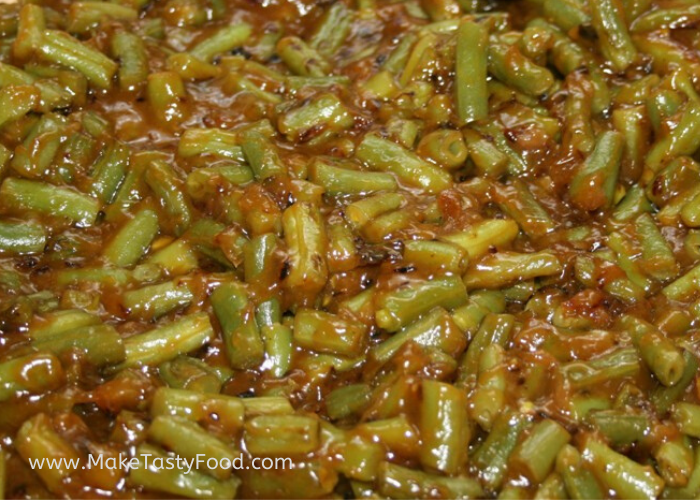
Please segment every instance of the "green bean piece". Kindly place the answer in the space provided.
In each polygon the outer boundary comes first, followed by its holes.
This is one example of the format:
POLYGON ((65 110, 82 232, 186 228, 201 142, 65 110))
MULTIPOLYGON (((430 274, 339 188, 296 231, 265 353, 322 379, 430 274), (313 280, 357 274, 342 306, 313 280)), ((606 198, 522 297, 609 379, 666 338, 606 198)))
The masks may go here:
POLYGON ((148 100, 158 120, 161 124, 173 127, 178 127, 189 117, 189 111, 187 105, 188 94, 181 76, 177 73, 169 71, 148 74, 147 80, 147 92, 148 100))
POLYGON ((694 404, 682 402, 678 402, 673 405, 671 412, 671 417, 683 434, 693 437, 697 437, 700 436, 700 406, 694 404))
POLYGON ((421 315, 438 306, 449 309, 453 309, 462 305, 467 301, 467 293, 462 280, 457 277, 449 277, 443 279, 423 282, 405 286, 382 295, 377 299, 376 314, 377 325, 390 331, 396 331, 410 323, 421 315))
POLYGON ((212 303, 223 332, 225 343, 225 350, 231 366, 235 368, 256 367, 263 361, 265 349, 255 318, 251 310, 252 306, 244 289, 240 284, 232 282, 221 285, 211 296, 212 303))
POLYGON ((171 218, 176 236, 181 236, 190 225, 193 217, 191 205, 182 186, 181 182, 176 176, 172 168, 166 163, 159 160, 155 160, 150 163, 145 171, 145 180, 148 185, 160 200, 165 213, 171 218))
POLYGON ((12 178, 6 178, 0 187, 0 197, 4 209, 9 211, 28 210, 50 216, 64 217, 80 226, 89 226, 95 224, 101 204, 93 198, 66 187, 58 187, 41 182, 12 178))
POLYGON ((685 362, 685 368, 679 381, 673 386, 669 387, 661 385, 653 391, 650 398, 657 411, 664 413, 681 397, 693 380, 699 366, 697 359, 694 355, 687 351, 683 352, 683 358, 685 362))
MULTIPOLYGON (((696 446, 692 457, 693 465, 689 476, 685 485, 681 487, 677 486, 675 487, 670 484, 667 484, 661 496, 662 499, 681 498, 692 498, 700 488, 700 450, 696 446)), ((673 464, 674 468, 685 465, 678 461, 673 464)))
POLYGON ((354 415, 359 415, 369 404, 371 397, 372 391, 368 385, 364 384, 353 384, 333 390, 326 398, 326 410, 329 417, 333 420, 337 420, 350 417, 354 415))
POLYGON ((569 193, 573 202, 581 208, 590 211, 605 207, 609 207, 612 203, 620 166, 624 144, 624 140, 620 134, 615 132, 605 132, 598 137, 594 150, 577 172, 570 185, 569 193))
POLYGON ((698 130, 700 130, 700 104, 691 100, 684 107, 679 120, 677 126, 670 131, 661 135, 659 139, 654 143, 646 157, 646 165, 654 172, 658 171, 662 165, 666 160, 677 156, 688 155, 692 155, 700 146, 700 139, 698 139, 698 130))
POLYGON ((46 231, 44 227, 35 223, 25 223, 6 221, 0 221, 0 252, 9 255, 21 255, 41 252, 43 251, 47 241, 46 231))
POLYGON ((210 62, 216 56, 222 53, 228 52, 243 45, 248 39, 252 32, 251 26, 245 23, 241 23, 224 27, 207 38, 200 42, 189 51, 190 54, 206 62, 210 62))
POLYGON ((422 189, 433 194, 448 188, 453 183, 450 175, 437 167, 424 161, 414 153, 389 140, 385 139, 373 134, 367 134, 358 147, 356 153, 357 158, 372 168, 384 172, 390 172, 394 174, 402 181, 408 184, 422 189))
POLYGON ((466 345, 466 340, 461 332, 448 313, 443 308, 436 308, 407 326, 395 334, 389 339, 371 349, 371 354, 374 359, 380 362, 386 362, 407 342, 412 341, 424 347, 433 347, 451 356, 457 356, 463 351, 466 345))
POLYGON ((694 463, 693 448, 689 439, 684 438, 669 440, 661 444, 654 452, 658 472, 665 482, 665 488, 673 487, 676 488, 686 486, 688 483, 694 468, 694 463))
POLYGON ((466 392, 449 384, 424 379, 421 386, 422 399, 420 409, 420 432, 422 441, 421 445, 420 460, 423 466, 451 474, 457 472, 465 463, 467 459, 467 450, 471 435, 468 419, 466 392))
POLYGON ((289 273, 284 282, 284 286, 297 292, 302 305, 313 302, 318 294, 325 285, 328 275, 327 262, 325 258, 327 243, 327 238, 318 207, 308 203, 296 203, 284 211, 282 220, 285 238, 289 251, 289 273))
POLYGON ((293 333, 295 342, 301 346, 311 350, 344 356, 357 356, 362 352, 366 337, 366 328, 360 324, 354 324, 336 315, 310 309, 301 309, 295 314, 293 333))
POLYGON ((590 6, 592 24, 600 40, 600 48, 606 58, 612 62, 614 68, 619 72, 624 71, 636 58, 637 52, 634 44, 629 34, 624 18, 622 3, 616 0, 592 0, 590 6))
POLYGON ((505 213, 515 221, 524 233, 533 238, 540 237, 554 229, 554 223, 547 212, 537 201, 535 197, 525 184, 514 178, 507 186, 497 185, 494 191, 494 199, 505 213))
POLYGON ((119 62, 118 77, 119 85, 122 90, 133 91, 140 89, 145 83, 147 79, 149 71, 147 54, 145 46, 141 38, 132 33, 124 31, 119 31, 113 35, 111 42, 111 50, 113 55, 119 62))
POLYGON ((471 265, 464 277, 464 281, 468 289, 482 288, 495 289, 521 281, 535 278, 556 275, 562 271, 562 266, 557 257, 546 251, 536 253, 522 254, 511 252, 502 252, 483 258, 475 264, 471 265))
POLYGON ((545 0, 543 6, 543 13, 564 31, 568 31, 579 26, 590 22, 590 18, 581 2, 573 0, 545 0))
POLYGON ((260 415, 249 420, 245 423, 243 437, 246 448, 252 455, 268 455, 281 454, 285 456, 309 453, 315 451, 319 445, 319 422, 317 418, 303 415, 260 415))
POLYGON ((458 274, 462 274, 466 269, 468 262, 468 258, 465 250, 454 244, 435 241, 415 240, 404 242, 403 260, 421 269, 436 271, 443 271, 458 274))
POLYGON ((49 353, 38 353, 19 357, 0 363, 0 401, 6 401, 18 395, 27 394, 39 394, 56 389, 64 383, 64 371, 58 358, 49 353))
POLYGON ((444 492, 446 497, 459 498, 477 498, 483 495, 482 488, 477 480, 469 477, 446 477, 411 469, 387 462, 382 462, 379 469, 379 476, 377 480, 379 484, 379 493, 387 498, 398 499, 410 497, 412 498, 429 499, 435 491, 444 492))
POLYGON ((44 11, 41 5, 27 4, 20 9, 18 18, 17 37, 13 44, 12 49, 13 55, 21 60, 29 59, 39 48, 43 42, 42 38, 42 34, 46 27, 46 21, 44 11))
POLYGON ((486 439, 471 457, 473 462, 482 469, 482 481, 489 489, 496 489, 501 486, 504 479, 509 458, 515 449, 520 435, 529 424, 527 417, 519 413, 511 412, 504 412, 497 417, 491 431, 486 439))
POLYGON ((223 481, 231 477, 232 468, 224 466, 228 463, 232 463, 239 455, 232 447, 213 436, 196 424, 186 419, 170 416, 158 416, 153 419, 148 430, 148 437, 151 442, 167 449, 184 458, 191 460, 201 457, 205 466, 200 470, 218 480, 223 481), (217 465, 212 468, 207 464, 211 461, 217 465))
POLYGON ((125 361, 125 347, 120 336, 114 328, 108 325, 91 325, 65 331, 51 335, 45 335, 33 338, 31 345, 33 349, 42 352, 49 352, 61 357, 72 351, 80 352, 86 361, 96 366, 111 365, 125 361))
POLYGON ((77 474, 74 463, 79 465, 82 461, 80 454, 62 437, 54 429, 50 417, 44 413, 39 413, 24 422, 17 433, 15 440, 15 446, 18 453, 24 461, 37 460, 41 462, 42 458, 49 457, 59 460, 54 468, 44 464, 36 469, 39 477, 48 490, 55 494, 61 491, 63 483, 77 474))
POLYGON ((629 446, 644 439, 651 429, 651 424, 649 418, 641 412, 632 413, 615 409, 609 410, 595 411, 590 413, 588 419, 596 428, 609 442, 615 448, 629 446))
POLYGON ((203 346, 213 338, 214 332, 207 313, 195 313, 179 320, 162 326, 151 331, 133 336, 124 340, 124 346, 126 353, 126 359, 117 367, 120 369, 145 365, 157 365, 172 359, 181 354, 185 354, 203 346))
POLYGON ((72 33, 84 34, 97 27, 104 18, 122 21, 132 21, 138 19, 138 11, 130 7, 112 3, 106 3, 94 1, 82 1, 71 4, 68 14, 68 23, 67 30, 72 33))
POLYGON ((443 240, 456 244, 465 249, 469 256, 470 260, 474 260, 488 253, 490 248, 494 247, 496 248, 503 247, 515 239, 519 232, 519 228, 516 222, 509 219, 494 219, 482 221, 474 225, 467 231, 459 233, 448 234, 442 237, 443 240))
POLYGON ((221 394, 211 394, 186 390, 161 387, 155 392, 150 410, 151 416, 155 418, 162 415, 188 419, 207 428, 212 427, 220 428, 223 432, 233 435, 242 428, 246 411, 246 406, 241 399, 221 394))
POLYGON ((256 179, 263 180, 275 176, 286 175, 287 170, 281 159, 275 146, 268 137, 254 131, 245 134, 241 145, 245 157, 253 172, 256 179))
POLYGON ((515 467, 520 469, 528 478, 537 483, 543 482, 553 468, 556 458, 563 446, 567 444, 571 438, 570 434, 559 424, 552 420, 543 420, 533 426, 526 439, 517 446, 511 457, 510 462, 515 467))
POLYGON ((668 387, 677 384, 682 377, 685 369, 685 361, 681 352, 658 330, 652 325, 630 315, 621 317, 621 324, 629 333, 641 357, 661 383, 668 387))
POLYGON ((488 68, 490 73, 500 81, 527 95, 536 97, 545 93, 554 85, 554 78, 551 72, 547 69, 534 63, 530 59, 523 55, 517 47, 498 42, 492 41, 489 47, 488 68))
POLYGON ((457 38, 455 72, 457 99, 457 112, 461 123, 465 124, 485 118, 488 113, 487 71, 488 63, 488 32, 485 25, 471 21, 462 21, 458 29, 457 38))
POLYGON ((473 387, 477 382, 482 353, 491 345, 505 346, 510 336, 516 321, 512 315, 504 314, 492 314, 487 311, 479 328, 469 344, 468 348, 462 357, 458 369, 457 384, 466 387, 473 387))
POLYGON ((656 498, 660 493, 663 487, 663 481, 653 470, 650 466, 644 466, 637 463, 627 457, 612 450, 605 444, 592 439, 587 442, 582 454, 583 459, 590 465, 594 473, 602 483, 613 490, 621 498, 627 499, 650 498, 656 498))
POLYGON ((108 146, 94 165, 91 172, 92 183, 90 194, 107 204, 112 203, 124 178, 129 164, 130 156, 130 152, 128 148, 117 142, 115 142, 108 146))
POLYGON ((213 155, 238 161, 243 164, 245 160, 238 135, 236 133, 226 130, 214 128, 188 128, 182 135, 178 144, 178 155, 184 158, 190 158, 199 155, 213 155))
POLYGON ((588 387, 609 379, 632 376, 639 372, 640 368, 638 357, 635 349, 627 348, 622 348, 603 356, 590 361, 575 361, 567 364, 562 367, 563 372, 568 379, 572 387, 577 388, 588 387))
POLYGON ((567 494, 570 498, 578 500, 596 499, 604 496, 603 490, 591 471, 586 468, 582 456, 576 448, 567 444, 562 448, 557 457, 556 462, 556 471, 562 476, 567 494))
POLYGON ((330 72, 329 63, 315 50, 298 37, 292 36, 287 36, 279 40, 276 47, 278 55, 291 71, 296 75, 310 77, 322 77, 327 76, 330 72))
POLYGON ((224 481, 219 480, 198 471, 193 470, 188 472, 176 467, 169 468, 167 464, 174 463, 175 457, 168 454, 160 448, 147 444, 142 444, 137 447, 134 456, 138 461, 138 466, 130 469, 129 480, 135 484, 146 489, 184 497, 205 499, 214 498, 224 498, 231 499, 235 497, 240 481, 237 477, 233 476, 224 481), (160 468, 159 464, 166 464, 160 468))
POLYGON ((41 35, 40 43, 36 48, 43 58, 49 62, 66 66, 84 75, 89 82, 100 88, 105 89, 111 86, 112 79, 118 68, 117 64, 99 51, 84 44, 66 33, 55 30, 44 30, 41 35))
POLYGON ((144 209, 135 214, 134 217, 124 224, 103 251, 103 256, 106 261, 111 264, 118 267, 129 267, 135 265, 143 256, 147 251, 153 239, 157 236, 159 230, 158 215, 153 211, 148 209, 144 209))
POLYGON ((325 189, 326 194, 333 196, 356 195, 367 195, 383 191, 392 192, 398 189, 396 181, 391 174, 379 172, 370 172, 338 167, 330 164, 320 159, 316 159, 309 167, 309 180, 325 189))
POLYGON ((187 281, 183 279, 178 279, 173 281, 148 286, 126 292, 122 296, 122 304, 130 317, 146 319, 150 320, 157 319, 174 310, 186 307, 192 302, 194 296, 187 281))
POLYGON ((162 364, 158 368, 158 373, 160 378, 170 387, 178 389, 185 389, 199 392, 212 393, 219 393, 224 382, 229 379, 233 372, 229 369, 224 367, 212 367, 197 358, 182 355, 162 364))

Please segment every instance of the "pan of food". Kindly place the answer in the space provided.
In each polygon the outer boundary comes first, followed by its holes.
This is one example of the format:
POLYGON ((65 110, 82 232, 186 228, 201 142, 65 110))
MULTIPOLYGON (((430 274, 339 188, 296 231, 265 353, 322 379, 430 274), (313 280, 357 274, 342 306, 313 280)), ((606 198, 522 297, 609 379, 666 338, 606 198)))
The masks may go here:
POLYGON ((686 499, 700 496, 700 3, 696 0, 35 0, 0 5, 0 498, 153 498, 686 499))

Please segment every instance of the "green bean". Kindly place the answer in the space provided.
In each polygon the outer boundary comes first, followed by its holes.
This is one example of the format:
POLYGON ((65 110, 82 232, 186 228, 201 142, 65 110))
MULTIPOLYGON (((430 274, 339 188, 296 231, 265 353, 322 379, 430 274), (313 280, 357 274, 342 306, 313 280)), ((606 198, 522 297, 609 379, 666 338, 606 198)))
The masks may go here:
POLYGON ((191 207, 188 199, 181 185, 181 181, 176 176, 172 168, 165 162, 158 160, 154 160, 148 166, 145 171, 145 180, 148 185, 160 200, 165 211, 171 219, 174 226, 175 234, 179 236, 183 234, 190 224, 193 216, 191 207))
POLYGON ((517 223, 509 219, 493 219, 483 221, 473 225, 470 229, 464 232, 449 234, 441 237, 441 239, 455 244, 465 249, 470 259, 473 260, 483 256, 488 253, 490 248, 494 247, 497 248, 505 246, 516 238, 519 232, 517 223))
POLYGON ((111 264, 118 267, 127 267, 135 265, 147 251, 151 243, 158 233, 159 227, 157 214, 153 211, 148 209, 144 209, 135 214, 133 218, 126 222, 119 230, 103 251, 103 256, 106 261, 111 264))
POLYGON ((667 441, 658 446, 654 453, 654 458, 656 462, 658 472, 665 482, 665 487, 682 487, 687 485, 693 471, 694 463, 693 448, 688 438, 680 438, 667 441))
POLYGON ((197 460, 200 456, 205 462, 206 467, 201 471, 223 482, 231 476, 231 468, 224 465, 233 462, 238 455, 233 448, 205 431, 196 424, 185 419, 171 416, 158 416, 153 419, 148 430, 148 436, 150 441, 157 445, 162 446, 182 457, 191 460, 197 460), (213 468, 208 465, 209 459, 215 459, 217 465, 213 468))
POLYGON ((357 158, 374 169, 384 172, 390 172, 394 174, 402 181, 408 184, 422 189, 429 193, 436 193, 448 188, 452 183, 450 175, 437 167, 426 162, 412 152, 403 148, 397 144, 373 134, 367 134, 358 147, 356 153, 357 158))
POLYGON ((212 367, 197 358, 181 355, 158 366, 158 371, 159 377, 170 387, 178 389, 185 389, 199 392, 212 393, 219 393, 223 384, 234 372, 224 367, 212 367))
POLYGON ((685 369, 685 361, 681 352, 659 331, 652 325, 630 315, 626 315, 621 318, 621 324, 630 335, 639 352, 640 356, 662 384, 668 387, 677 384, 682 377, 685 369))
POLYGON ((641 441, 647 436, 651 429, 651 424, 649 418, 641 412, 630 413, 626 411, 618 410, 603 410, 591 412, 588 418, 595 427, 608 441, 615 448, 629 446, 641 441))
POLYGON ((246 448, 252 455, 268 455, 281 454, 286 456, 300 454, 304 454, 315 451, 319 445, 319 422, 317 418, 303 415, 260 415, 249 420, 245 423, 243 437, 246 448))
POLYGON ((461 123, 466 124, 476 120, 483 119, 488 113, 487 67, 488 63, 488 31, 484 25, 471 21, 465 21, 460 24, 457 34, 457 41, 455 70, 457 101, 457 112, 461 123))
POLYGON ((569 193, 572 200, 577 206, 590 211, 605 207, 609 207, 612 203, 620 166, 624 144, 623 138, 619 133, 609 131, 602 134, 597 139, 594 151, 580 168, 574 177, 570 185, 569 193))
POLYGON ((46 27, 46 21, 44 11, 41 6, 33 4, 27 4, 22 6, 19 12, 17 35, 12 47, 14 56, 21 60, 29 59, 39 48, 43 41, 42 34, 46 27))
POLYGON ((91 325, 65 331, 51 335, 44 335, 34 338, 31 344, 33 349, 42 352, 49 352, 59 356, 67 355, 71 350, 80 352, 84 359, 95 366, 112 365, 125 361, 125 347, 120 336, 114 328, 108 325, 91 325))
POLYGON ((309 179, 325 189, 326 194, 333 196, 352 195, 366 195, 384 191, 395 192, 398 188, 395 178, 390 174, 379 172, 370 172, 338 167, 317 158, 309 167, 309 179))
POLYGON ((5 209, 10 211, 21 210, 28 210, 51 216, 64 217, 81 226, 89 226, 95 223, 100 209, 100 203, 93 198, 66 187, 59 187, 40 182, 11 178, 6 178, 0 187, 0 198, 5 209))
POLYGON ((49 353, 37 353, 19 357, 0 363, 0 401, 6 401, 16 396, 24 394, 38 394, 56 389, 63 384, 65 380, 64 371, 58 358, 49 353))
POLYGON ((144 85, 147 79, 149 71, 146 49, 142 40, 137 35, 124 31, 119 31, 113 35, 111 42, 111 48, 113 56, 119 60, 118 79, 121 90, 135 91, 144 85))
POLYGON ((295 342, 305 348, 320 352, 335 354, 343 356, 358 356, 362 351, 366 337, 366 328, 360 324, 354 324, 338 316, 310 309, 301 309, 295 314, 293 333, 295 342))
POLYGON ((623 377, 632 376, 639 372, 640 366, 637 354, 635 349, 627 348, 622 348, 598 358, 588 361, 575 361, 562 366, 562 370, 573 388, 582 388, 592 386, 606 380, 623 377))
POLYGON ((248 39, 252 32, 251 26, 245 23, 240 23, 224 27, 207 38, 200 42, 189 51, 190 54, 206 62, 210 62, 216 56, 222 53, 228 52, 244 44, 248 39))
POLYGON ((311 48, 316 50, 325 57, 331 57, 342 46, 350 32, 351 24, 353 20, 353 13, 343 3, 335 3, 326 12, 316 31, 311 38, 310 43, 311 48))
POLYGON ((508 314, 495 314, 486 312, 480 325, 478 330, 475 334, 460 361, 457 378, 457 384, 466 387, 472 387, 477 383, 477 379, 482 352, 490 345, 497 345, 505 347, 515 324, 513 316, 508 314))
POLYGON ((102 20, 106 18, 121 21, 135 21, 138 17, 138 11, 130 7, 112 3, 106 3, 95 1, 79 1, 71 4, 68 13, 68 20, 67 31, 73 33, 84 34, 96 28, 102 20))
POLYGON ((559 274, 562 270, 562 266, 557 257, 546 251, 536 253, 522 254, 511 252, 503 252, 482 258, 478 263, 472 265, 464 276, 464 281, 468 289, 482 288, 497 289, 524 280, 555 275, 559 274))
POLYGON ((697 371, 699 365, 695 356, 686 350, 683 354, 683 358, 685 362, 685 368, 680 379, 675 385, 670 387, 662 386, 657 387, 652 393, 650 398, 657 411, 664 413, 678 400, 692 382, 697 371))
POLYGON ((312 302, 325 285, 328 275, 327 262, 325 258, 325 252, 327 245, 327 239, 318 208, 308 203, 296 203, 283 212, 283 224, 285 239, 289 249, 289 260, 290 268, 289 273, 284 282, 284 286, 294 290, 301 298, 301 303, 312 302))
POLYGON ((517 47, 493 41, 489 46, 488 70, 491 74, 502 82, 527 95, 536 97, 545 93, 554 85, 554 78, 551 72, 547 69, 534 63, 530 59, 523 55, 517 47))
POLYGON ((208 428, 213 427, 220 429, 224 432, 232 435, 242 428, 246 411, 246 407, 241 399, 221 394, 210 394, 188 390, 176 389, 161 387, 155 392, 150 409, 151 416, 155 418, 162 415, 184 418, 208 428))
POLYGON ((40 43, 36 48, 43 58, 49 62, 60 64, 68 67, 83 74, 91 83, 100 88, 109 88, 113 77, 117 71, 118 67, 116 63, 100 52, 95 49, 83 44, 66 33, 54 30, 44 30, 41 35, 40 43))
MULTIPOLYGON (((329 417, 333 420, 337 420, 360 414, 369 404, 371 397, 372 391, 368 385, 364 384, 352 384, 333 390, 326 398, 326 410, 329 417)), ((370 443, 362 443, 366 446, 370 443)))
POLYGON ((567 492, 570 498, 578 500, 603 498, 604 494, 603 491, 591 471, 585 468, 583 460, 578 450, 574 447, 570 445, 565 445, 558 454, 556 461, 556 470, 562 477, 567 492))
POLYGON ((178 155, 184 158, 189 158, 203 154, 208 154, 236 160, 244 164, 245 160, 238 135, 230 131, 214 128, 188 128, 182 135, 178 144, 178 155))
POLYGON ((605 57, 612 62, 614 68, 619 72, 624 71, 634 60, 637 54, 636 49, 627 29, 621 2, 614 0, 594 0, 590 2, 592 24, 600 40, 600 48, 605 57))
POLYGON ((466 345, 466 340, 462 333, 445 310, 438 307, 428 313, 399 331, 386 341, 373 347, 370 352, 373 358, 382 363, 388 361, 406 342, 413 341, 420 345, 428 347, 434 347, 451 356, 456 356, 463 351, 466 345))
POLYGON ((167 454, 164 450, 148 444, 140 444, 136 450, 134 456, 137 460, 137 466, 130 469, 129 476, 130 481, 146 489, 158 491, 173 495, 195 498, 234 498, 241 481, 233 476, 224 481, 219 480, 198 471, 192 471, 186 472, 182 469, 170 465, 175 463, 175 457, 167 454))
POLYGON ((36 469, 38 476, 50 492, 57 494, 62 490, 62 485, 78 473, 73 468, 82 462, 80 454, 62 437, 53 429, 50 417, 43 413, 39 413, 24 422, 17 433, 14 445, 19 455, 24 461, 37 460, 41 463, 42 458, 49 457, 59 460, 54 468, 44 464, 36 469))
POLYGON ((124 346, 126 353, 126 359, 119 365, 117 369, 146 365, 157 365, 201 347, 213 338, 214 332, 207 313, 196 313, 150 331, 130 337, 124 340, 124 346))
POLYGON ((147 78, 147 85, 146 89, 149 102, 159 123, 172 127, 178 127, 188 118, 189 114, 187 103, 188 94, 183 81, 180 75, 172 71, 164 71, 149 74, 147 78))
POLYGON ((466 290, 462 281, 456 277, 442 279, 413 284, 389 292, 380 296, 377 301, 376 312, 376 321, 379 326, 390 331, 395 331, 405 326, 423 314, 438 306, 451 309, 461 306, 466 302, 467 298, 466 290))
POLYGON ((47 241, 46 231, 44 227, 35 223, 23 223, 7 221, 0 221, 0 252, 10 255, 18 255, 35 253, 43 251, 47 241))
POLYGON ((387 462, 382 462, 379 469, 379 493, 387 498, 398 499, 410 497, 411 498, 428 499, 437 491, 444 492, 446 497, 457 498, 477 498, 483 495, 483 491, 477 480, 467 477, 446 477, 411 469, 387 462))
POLYGON ((655 473, 651 467, 638 464, 629 458, 614 451, 604 444, 594 440, 590 439, 586 444, 582 454, 584 460, 589 463, 594 473, 604 485, 610 488, 621 498, 627 499, 650 498, 656 498, 660 493, 663 487, 663 480, 655 473))
POLYGON ((515 449, 519 435, 529 425, 527 417, 519 413, 513 412, 504 412, 498 416, 491 431, 486 439, 472 456, 473 462, 483 470, 481 477, 483 482, 488 488, 493 489, 500 487, 504 479, 509 458, 515 449))
POLYGON ((329 63, 315 50, 298 37, 291 36, 281 38, 277 44, 277 53, 282 60, 293 73, 300 76, 313 77, 322 77, 327 76, 330 72, 329 63))

